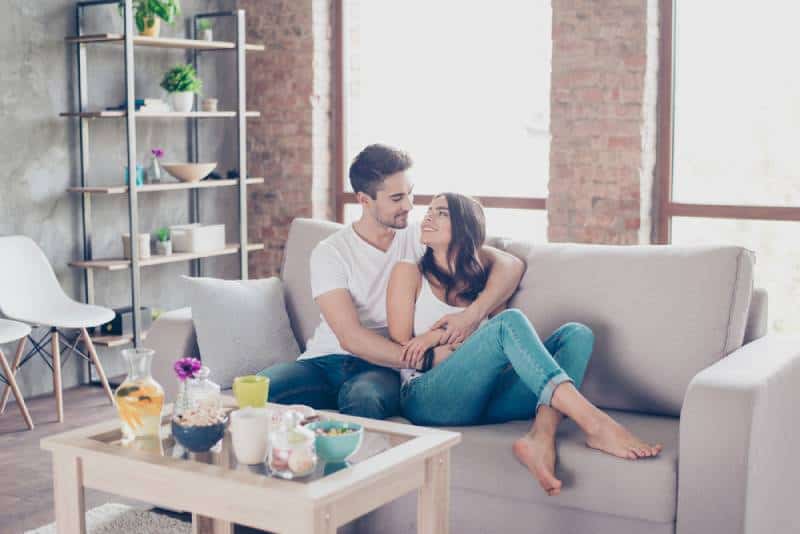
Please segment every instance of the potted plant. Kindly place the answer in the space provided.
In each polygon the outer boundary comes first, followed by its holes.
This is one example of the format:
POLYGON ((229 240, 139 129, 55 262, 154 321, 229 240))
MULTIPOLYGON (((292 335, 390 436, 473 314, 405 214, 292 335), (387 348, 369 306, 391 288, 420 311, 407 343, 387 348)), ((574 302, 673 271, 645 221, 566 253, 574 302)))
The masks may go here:
POLYGON ((177 65, 165 74, 160 85, 164 89, 170 94, 173 110, 177 112, 190 112, 193 106, 194 94, 200 92, 202 88, 202 82, 197 77, 196 71, 190 63, 183 65, 177 65))
MULTIPOLYGON (((160 20, 164 20, 168 24, 173 25, 175 20, 181 13, 179 0, 133 0, 132 3, 135 24, 141 36, 157 37, 160 30, 160 20)), ((124 1, 120 1, 118 5, 120 13, 124 17, 124 1)))
POLYGON ((198 35, 199 39, 207 41, 213 41, 213 36, 212 23, 207 19, 200 19, 197 24, 198 35))
POLYGON ((170 230, 166 227, 162 227, 156 231, 156 253, 160 255, 168 256, 172 254, 172 244, 170 238, 170 230))

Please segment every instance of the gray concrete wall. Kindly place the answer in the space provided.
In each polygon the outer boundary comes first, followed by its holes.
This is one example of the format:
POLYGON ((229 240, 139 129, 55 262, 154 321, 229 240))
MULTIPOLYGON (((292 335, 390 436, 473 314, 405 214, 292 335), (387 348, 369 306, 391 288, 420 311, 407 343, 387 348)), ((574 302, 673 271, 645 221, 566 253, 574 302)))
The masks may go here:
MULTIPOLYGON (((77 108, 76 73, 76 47, 63 42, 64 37, 75 33, 74 0, 9 0, 5 5, 4 31, 0 33, 0 72, 4 73, 0 90, 0 109, 4 125, 0 150, 0 235, 22 234, 32 238, 42 247, 66 293, 77 300, 83 296, 83 274, 66 263, 82 256, 80 196, 66 192, 67 187, 79 184, 78 120, 57 117, 59 112, 77 108)), ((90 126, 91 165, 88 179, 89 185, 122 184, 126 157, 124 120, 93 120, 90 126)), ((92 109, 119 104, 124 98, 123 47, 107 43, 88 46, 89 100, 92 109)), ((126 196, 96 196, 93 203, 95 257, 118 257, 122 252, 120 234, 128 231, 126 196)), ((150 147, 159 146, 167 150, 166 160, 186 161, 188 156, 187 122, 180 120, 139 120, 137 126, 138 159, 146 166, 150 147)), ((143 304, 168 310, 185 305, 178 281, 179 275, 189 273, 189 264, 173 264, 142 269, 143 304)), ((150 232, 159 227, 189 221, 189 192, 168 192, 140 195, 140 231, 150 232)), ((149 48, 136 50, 136 97, 167 97, 158 85, 164 71, 187 58, 185 51, 149 48)), ((220 97, 220 108, 232 110, 235 103, 235 63, 232 53, 210 52, 203 54, 199 70, 205 85, 204 95, 220 97)), ((201 161, 218 161, 221 172, 236 167, 235 119, 201 120, 201 161)), ((238 239, 236 188, 201 192, 201 221, 226 223, 229 241, 238 239)), ((128 271, 110 273, 97 271, 95 282, 97 304, 114 307, 128 304, 130 279, 128 271)), ((51 373, 37 357, 17 375, 24 394, 30 396, 52 391, 51 373)), ((123 25, 115 7, 92 7, 85 29, 86 33, 121 31, 123 25)), ((239 277, 237 256, 204 260, 204 275, 230 278, 239 277)), ((184 16, 201 11, 233 8, 234 0, 184 0, 184 16)), ((101 357, 109 376, 124 373, 125 367, 117 349, 101 350, 101 357)), ((85 380, 85 366, 74 359, 64 369, 65 387, 85 380)), ((184 36, 183 20, 174 27, 162 25, 162 35, 184 36)), ((231 27, 215 27, 216 37, 232 39, 231 27)), ((13 356, 13 345, 1 347, 8 357, 13 356)))

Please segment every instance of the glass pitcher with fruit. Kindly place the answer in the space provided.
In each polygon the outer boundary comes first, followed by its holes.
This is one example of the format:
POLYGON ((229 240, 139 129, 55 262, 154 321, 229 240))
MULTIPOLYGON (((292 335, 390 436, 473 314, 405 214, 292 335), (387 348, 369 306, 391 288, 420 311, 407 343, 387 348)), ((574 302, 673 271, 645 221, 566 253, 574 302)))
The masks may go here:
POLYGON ((130 440, 144 438, 158 438, 161 421, 161 415, 164 399, 164 389, 151 377, 151 369, 152 359, 155 354, 153 350, 140 348, 122 350, 122 355, 128 364, 129 370, 128 375, 123 383, 117 389, 115 393, 117 409, 120 417, 123 436, 125 440, 130 440))

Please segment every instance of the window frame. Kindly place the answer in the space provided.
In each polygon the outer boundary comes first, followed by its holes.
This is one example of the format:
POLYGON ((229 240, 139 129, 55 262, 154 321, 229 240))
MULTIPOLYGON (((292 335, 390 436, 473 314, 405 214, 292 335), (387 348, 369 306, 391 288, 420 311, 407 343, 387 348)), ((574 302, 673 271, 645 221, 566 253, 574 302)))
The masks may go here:
MULTIPOLYGON (((347 106, 346 96, 347 78, 347 44, 345 36, 346 30, 346 0, 334 0, 332 8, 333 28, 333 93, 332 97, 333 129, 334 138, 333 145, 335 165, 333 191, 335 220, 340 223, 344 223, 344 210, 346 204, 358 204, 355 193, 346 191, 345 187, 348 171, 346 138, 347 106)), ((472 196, 486 208, 500 208, 542 210, 547 210, 546 197, 472 196)), ((428 205, 433 198, 432 194, 414 194, 413 205, 428 205)))
POLYGON ((671 225, 673 217, 690 217, 759 220, 774 221, 800 221, 800 207, 790 206, 771 206, 738 204, 728 205, 674 202, 672 198, 673 193, 674 123, 674 81, 675 73, 674 50, 675 28, 674 20, 676 0, 659 0, 660 35, 659 40, 659 53, 658 112, 656 166, 655 186, 658 192, 657 214, 656 218, 657 222, 654 242, 658 244, 671 244, 671 225))

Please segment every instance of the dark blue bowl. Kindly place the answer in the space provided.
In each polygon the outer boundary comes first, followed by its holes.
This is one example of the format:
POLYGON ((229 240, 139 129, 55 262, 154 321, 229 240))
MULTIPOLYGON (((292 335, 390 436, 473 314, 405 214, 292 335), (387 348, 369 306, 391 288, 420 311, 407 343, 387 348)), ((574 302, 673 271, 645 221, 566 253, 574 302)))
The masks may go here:
POLYGON ((224 435, 226 419, 225 421, 212 425, 204 426, 182 426, 173 421, 171 425, 172 433, 175 440, 186 449, 192 452, 208 452, 224 435))

